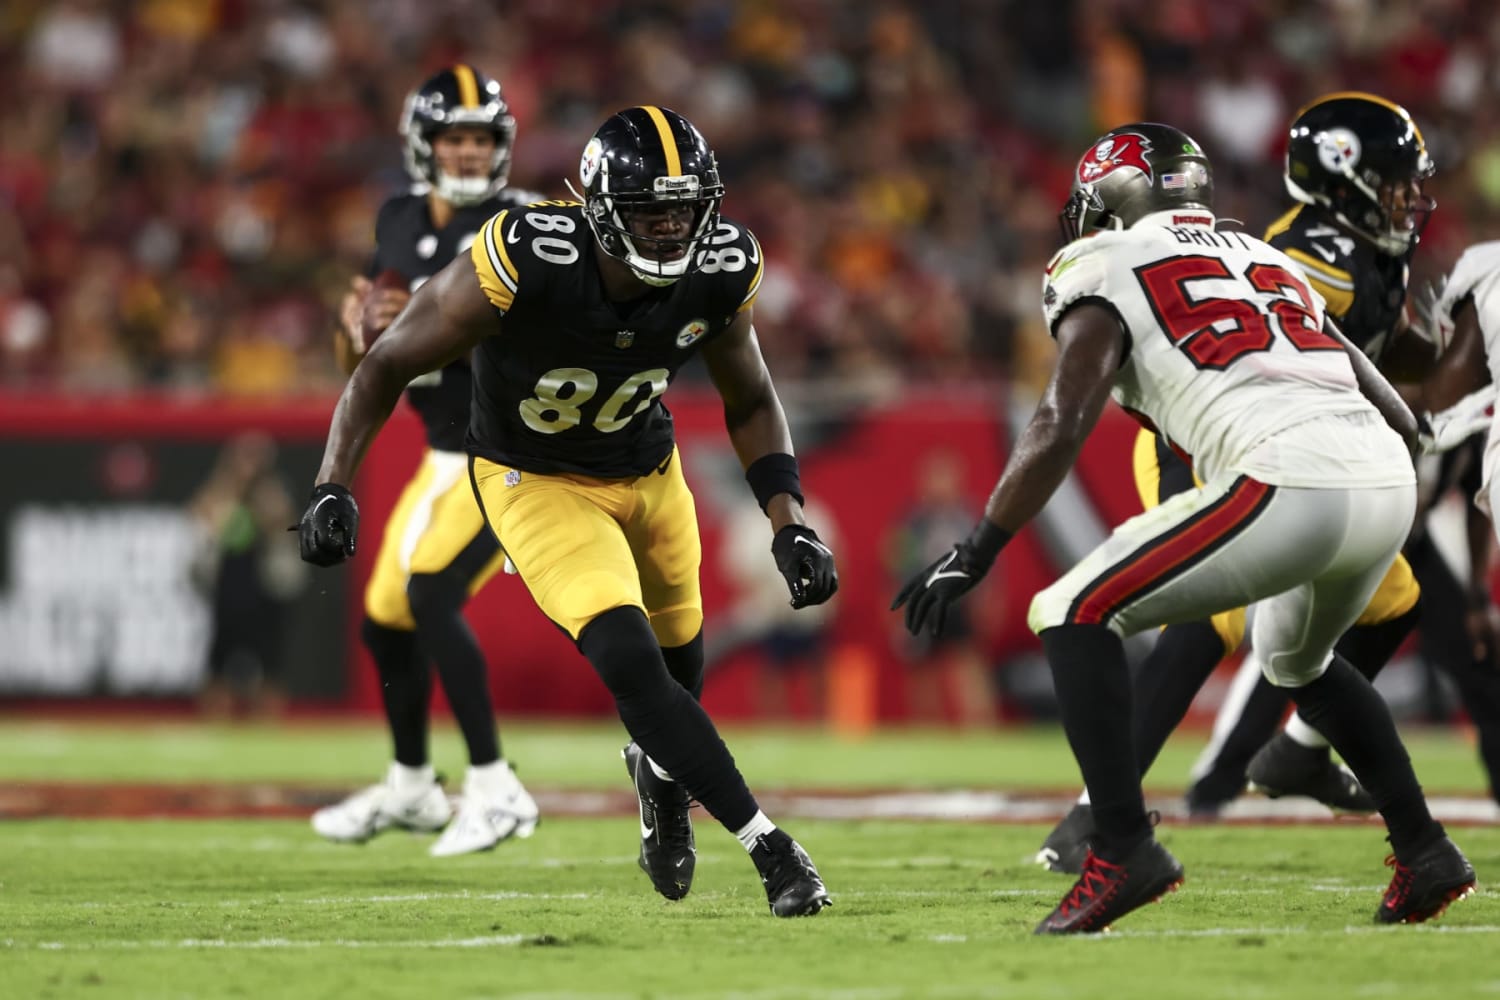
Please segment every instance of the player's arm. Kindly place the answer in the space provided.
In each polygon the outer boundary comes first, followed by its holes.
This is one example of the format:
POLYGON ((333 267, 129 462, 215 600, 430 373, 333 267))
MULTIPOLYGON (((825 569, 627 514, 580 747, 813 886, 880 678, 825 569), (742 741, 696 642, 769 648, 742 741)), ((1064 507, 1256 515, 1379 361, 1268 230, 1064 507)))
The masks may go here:
POLYGON ((1414 449, 1417 441, 1418 425, 1415 416, 1399 394, 1376 366, 1362 351, 1346 338, 1333 321, 1325 317, 1324 332, 1341 344, 1353 367, 1360 392, 1375 406, 1390 427, 1394 430, 1414 449))
POLYGON ((1017 441, 1004 470, 985 507, 984 519, 1011 536, 1041 510, 1071 469, 1082 446, 1101 415, 1127 348, 1126 336, 1115 314, 1097 304, 1085 303, 1068 310, 1055 327, 1060 354, 1038 408, 1017 441))
MULTIPOLYGON (((702 354, 712 381, 723 402, 725 423, 730 439, 743 468, 748 469, 761 459, 778 454, 793 455, 793 447, 787 421, 767 368, 753 326, 751 309, 737 314, 727 330, 703 346, 702 354)), ((775 531, 803 521, 801 497, 784 491, 771 495, 763 505, 775 531)))
POLYGON ((1423 405, 1428 412, 1437 413, 1449 408, 1468 395, 1488 383, 1489 379, 1482 333, 1479 326, 1477 310, 1472 297, 1463 302, 1455 311, 1453 332, 1451 342, 1428 377, 1423 381, 1423 405))
POLYGON ((317 482, 348 484, 371 441, 390 414, 409 381, 467 355, 486 335, 497 331, 497 314, 476 280, 474 266, 468 257, 462 254, 421 287, 383 335, 371 347, 353 373, 336 406, 317 482))
POLYGON ((751 308, 743 305, 725 331, 701 348, 707 369, 723 403, 726 429, 755 497, 770 520, 773 530, 772 554, 789 587, 793 608, 823 603, 837 591, 838 579, 832 552, 805 523, 799 471, 786 418, 755 335, 751 308))
POLYGON ((1438 357, 1437 348, 1433 341, 1421 335, 1412 327, 1406 313, 1400 313, 1387 341, 1387 345, 1380 355, 1380 371, 1393 381, 1414 382, 1423 379, 1432 369, 1438 357))
POLYGON ((942 631, 949 607, 984 576, 1008 540, 1044 506, 1073 466, 1083 443, 1099 419, 1128 348, 1127 334, 1114 312, 1096 303, 1085 301, 1068 309, 1054 325, 1060 353, 1040 404, 1018 440, 974 530, 943 557, 911 579, 893 601, 892 610, 906 604, 906 627, 914 635, 926 627, 935 635, 942 631))

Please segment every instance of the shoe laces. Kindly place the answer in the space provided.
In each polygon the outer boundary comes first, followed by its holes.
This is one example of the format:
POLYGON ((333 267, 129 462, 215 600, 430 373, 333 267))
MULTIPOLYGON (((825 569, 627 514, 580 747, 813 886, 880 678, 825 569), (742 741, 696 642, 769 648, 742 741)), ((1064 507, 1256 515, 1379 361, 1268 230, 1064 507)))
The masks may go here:
POLYGON ((1111 863, 1100 858, 1090 849, 1085 859, 1081 875, 1070 892, 1059 906, 1061 916, 1068 917, 1075 911, 1086 907, 1097 899, 1110 895, 1123 877, 1124 871, 1123 866, 1111 863))
POLYGON ((1390 884, 1386 891, 1383 902, 1386 907, 1396 909, 1403 905, 1410 893, 1414 879, 1414 870, 1401 862, 1392 854, 1386 857, 1385 865, 1393 869, 1394 873, 1390 884))

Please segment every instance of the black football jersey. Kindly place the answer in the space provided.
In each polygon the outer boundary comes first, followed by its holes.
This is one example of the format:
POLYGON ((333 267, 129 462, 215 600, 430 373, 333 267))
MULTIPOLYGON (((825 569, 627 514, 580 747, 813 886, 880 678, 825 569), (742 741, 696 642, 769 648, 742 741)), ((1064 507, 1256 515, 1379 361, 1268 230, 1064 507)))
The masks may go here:
POLYGON ((487 223, 470 251, 480 284, 497 311, 496 333, 483 341, 473 354, 475 393, 468 445, 469 452, 521 470, 620 478, 643 475, 661 466, 675 445, 672 418, 661 397, 676 374, 700 347, 722 333, 755 299, 764 269, 760 248, 751 231, 725 218, 701 246, 698 270, 628 303, 607 300, 595 256, 600 252, 578 202, 551 201, 503 211, 487 223))
POLYGON ((1369 242, 1355 237, 1338 227, 1315 206, 1298 205, 1272 224, 1266 232, 1265 240, 1300 264, 1310 281, 1327 302, 1327 311, 1348 338, 1378 364, 1405 304, 1411 252, 1395 258, 1377 251, 1369 242))
MULTIPOLYGON (((412 292, 469 247, 486 220, 506 208, 538 199, 533 192, 503 190, 493 197, 475 205, 458 207, 448 225, 440 230, 434 228, 425 194, 409 193, 389 198, 380 209, 376 222, 376 250, 366 275, 371 278, 390 268, 407 277, 412 292)), ((457 361, 440 370, 417 378, 408 386, 407 398, 423 421, 430 448, 462 452, 469 419, 472 378, 468 361, 457 361)))

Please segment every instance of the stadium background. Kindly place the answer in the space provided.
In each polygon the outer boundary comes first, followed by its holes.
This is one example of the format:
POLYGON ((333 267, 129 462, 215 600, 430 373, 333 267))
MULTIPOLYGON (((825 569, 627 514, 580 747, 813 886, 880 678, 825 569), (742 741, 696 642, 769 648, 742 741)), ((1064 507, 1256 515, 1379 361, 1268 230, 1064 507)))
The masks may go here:
MULTIPOLYGON (((1221 213, 1258 230, 1279 213, 1284 126, 1301 102, 1333 89, 1370 89, 1407 105, 1421 126, 1440 169, 1431 189, 1439 203, 1418 258, 1418 278, 1442 272, 1466 243, 1495 234, 1500 211, 1500 26, 1486 2, 1155 2, 1063 0, 1045 5, 955 0, 845 4, 804 0, 561 3, 362 0, 12 0, 0 15, 0 157, 0 454, 11 472, 0 486, 0 697, 17 706, 122 696, 182 702, 201 687, 210 620, 198 568, 206 541, 191 512, 218 461, 246 431, 268 431, 279 447, 275 466, 295 507, 307 491, 340 377, 331 361, 332 304, 368 254, 375 208, 406 183, 395 126, 404 93, 436 68, 465 59, 500 79, 519 124, 512 183, 559 196, 593 127, 623 103, 659 103, 687 114, 715 145, 729 190, 725 210, 757 231, 768 255, 756 326, 797 428, 810 491, 834 514, 845 581, 828 631, 827 668, 841 726, 907 718, 911 673, 887 603, 898 582, 886 556, 902 515, 915 501, 934 450, 961 462, 963 491, 977 508, 1052 356, 1036 300, 1041 266, 1057 245, 1056 217, 1078 149, 1105 127, 1142 118, 1173 122, 1203 142, 1218 168, 1221 213)), ((980 616, 982 646, 1014 715, 1045 709, 1023 613, 1030 594, 1132 508, 1123 417, 1111 412, 1069 489, 1007 553, 980 616)), ((421 434, 407 413, 378 442, 357 489, 368 518, 354 572, 285 573, 280 675, 297 705, 375 710, 374 675, 353 637, 357 597, 382 517, 415 460, 421 434)), ((491 585, 469 612, 491 657, 501 711, 609 715, 608 695, 509 577, 491 585)), ((690 372, 671 396, 704 522, 709 633, 740 634, 742 599, 727 550, 743 489, 701 372, 690 372)), ((766 654, 731 644, 717 661, 706 699, 716 715, 753 717, 766 654)))

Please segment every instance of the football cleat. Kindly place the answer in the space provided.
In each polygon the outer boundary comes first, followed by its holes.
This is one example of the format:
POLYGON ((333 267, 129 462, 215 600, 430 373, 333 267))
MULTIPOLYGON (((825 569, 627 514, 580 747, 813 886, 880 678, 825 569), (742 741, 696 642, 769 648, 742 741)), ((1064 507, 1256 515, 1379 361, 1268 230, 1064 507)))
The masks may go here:
POLYGON ((646 753, 633 740, 622 751, 638 797, 640 817, 641 846, 638 864, 648 875, 657 891, 667 899, 678 900, 687 895, 691 887, 696 861, 695 841, 689 812, 691 800, 687 792, 676 782, 659 777, 653 769, 646 753))
POLYGON ((1476 886, 1475 871, 1458 847, 1444 835, 1412 857, 1409 864, 1404 864, 1391 855, 1385 863, 1395 871, 1375 916, 1377 923, 1418 923, 1441 916, 1451 902, 1472 894, 1476 886))
POLYGON ((1039 935, 1104 932, 1121 917, 1175 889, 1185 880, 1183 866, 1153 837, 1147 837, 1118 864, 1102 860, 1090 849, 1087 853, 1079 879, 1058 905, 1034 930, 1039 935))
POLYGON ((832 900, 809 856, 790 836, 779 828, 757 838, 750 855, 760 873, 772 914, 780 917, 815 916, 825 907, 832 905, 832 900))
POLYGON ((1246 769, 1250 787, 1274 799, 1284 796, 1304 796, 1312 798, 1339 812, 1369 814, 1376 812, 1376 804, 1354 774, 1346 767, 1333 761, 1329 749, 1304 747, 1282 731, 1258 751, 1246 769))
POLYGON ((510 837, 527 838, 533 834, 538 823, 539 813, 536 803, 519 781, 509 764, 501 763, 499 781, 493 783, 495 787, 481 788, 472 768, 466 778, 464 790, 456 816, 429 850, 431 857, 444 857, 489 850, 510 837))
POLYGON ((1089 849, 1089 839, 1094 832, 1093 816, 1091 806, 1085 803, 1077 803, 1047 836, 1034 858, 1035 862, 1050 871, 1069 874, 1080 874, 1089 849))
POLYGON ((385 829, 396 827, 422 832, 433 832, 443 828, 452 817, 452 806, 438 781, 412 790, 395 788, 396 765, 394 763, 384 782, 370 786, 333 805, 318 810, 311 818, 311 825, 318 834, 334 842, 347 843, 362 843, 385 829))

